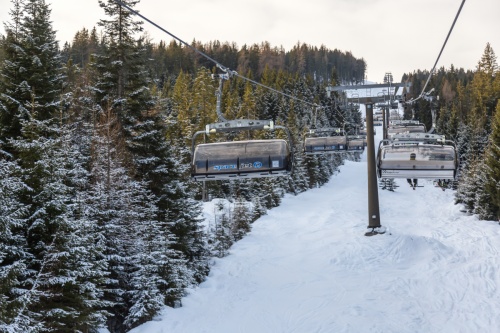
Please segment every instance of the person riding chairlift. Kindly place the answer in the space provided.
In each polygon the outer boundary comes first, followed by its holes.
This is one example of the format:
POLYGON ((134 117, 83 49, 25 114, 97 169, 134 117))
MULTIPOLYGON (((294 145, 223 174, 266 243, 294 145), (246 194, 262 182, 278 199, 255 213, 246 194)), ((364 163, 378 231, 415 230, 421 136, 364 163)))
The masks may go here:
POLYGON ((451 180, 443 179, 438 179, 437 184, 437 186, 441 188, 444 192, 446 188, 448 188, 450 181, 451 180))
MULTIPOLYGON (((407 181, 413 189, 414 191, 418 184, 418 179, 407 179, 407 181)), ((411 153, 410 156, 410 160, 414 160, 416 159, 416 155, 415 153, 411 153)))

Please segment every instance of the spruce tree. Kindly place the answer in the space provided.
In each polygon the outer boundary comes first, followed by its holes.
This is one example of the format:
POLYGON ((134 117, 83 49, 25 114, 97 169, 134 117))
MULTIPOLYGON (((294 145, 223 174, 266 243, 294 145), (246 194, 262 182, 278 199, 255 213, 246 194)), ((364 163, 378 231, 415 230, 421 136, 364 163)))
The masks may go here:
POLYGON ((480 165, 480 161, 477 159, 469 159, 467 168, 464 170, 461 181, 459 182, 455 196, 455 203, 461 203, 464 205, 467 212, 472 213, 474 212, 476 200, 476 193, 477 189, 476 178, 480 165))
POLYGON ((291 132, 293 139, 292 147, 294 155, 293 167, 293 171, 290 188, 291 192, 296 194, 303 192, 308 189, 308 182, 309 182, 306 162, 306 158, 303 147, 305 138, 305 130, 302 130, 298 119, 294 110, 292 109, 289 114, 289 128, 291 132))
MULTIPOLYGON (((105 34, 105 52, 96 58, 95 67, 99 75, 96 86, 99 90, 96 96, 103 109, 111 108, 117 115, 126 151, 124 166, 137 182, 145 182, 157 199, 157 223, 173 236, 174 240, 170 245, 170 250, 180 252, 187 263, 189 273, 184 276, 185 282, 182 286, 176 282, 179 288, 201 280, 207 272, 206 254, 203 247, 203 234, 200 229, 199 204, 195 202, 183 176, 185 164, 175 158, 179 156, 175 146, 168 145, 167 134, 171 129, 167 127, 166 121, 169 110, 162 109, 162 103, 153 97, 150 90, 151 82, 145 65, 146 61, 144 43, 141 39, 136 40, 133 35, 141 31, 140 23, 135 21, 126 9, 109 0, 99 2, 109 18, 101 21, 105 34)), ((125 1, 132 8, 139 1, 125 1)), ((164 276, 165 281, 169 280, 169 276, 164 276)))
POLYGON ((18 112, 21 102, 19 101, 21 94, 19 85, 22 81, 20 74, 20 63, 24 50, 22 46, 22 41, 21 26, 23 22, 23 0, 13 0, 13 7, 9 12, 12 21, 5 24, 6 35, 1 44, 2 54, 0 66, 0 139, 4 141, 4 145, 8 144, 5 140, 20 135, 20 126, 18 118, 18 112))
POLYGON ((213 236, 212 251, 212 255, 221 258, 227 256, 228 250, 234 242, 232 232, 229 203, 225 200, 220 200, 215 204, 214 227, 213 236))
POLYGON ((86 210, 82 204, 85 196, 86 173, 79 158, 81 153, 73 143, 72 133, 63 131, 64 127, 49 125, 50 121, 40 121, 32 118, 32 121, 22 121, 23 137, 12 141, 12 146, 18 154, 23 177, 30 188, 24 188, 19 194, 22 201, 30 203, 25 229, 27 233, 26 242, 31 257, 26 266, 30 273, 17 289, 22 291, 18 301, 20 306, 15 317, 11 323, 13 327, 21 325, 39 325, 42 331, 56 330, 62 332, 83 332, 89 329, 95 329, 103 325, 105 316, 101 302, 103 278, 106 273, 100 238, 95 228, 95 223, 84 214, 86 210))
MULTIPOLYGON (((496 195, 496 193, 491 193, 492 188, 495 192, 498 187, 496 179, 490 178, 490 173, 487 165, 483 160, 479 163, 477 172, 474 177, 476 187, 474 201, 475 199, 473 213, 478 215, 479 219, 484 220, 498 220, 495 204, 492 201, 492 195, 496 195)), ((487 151, 485 154, 487 155, 487 151)))
POLYGON ((18 165, 11 160, 11 156, 0 148, 0 173, 3 175, 0 178, 0 245, 0 288, 0 331, 4 332, 15 317, 21 305, 20 300, 16 291, 26 279, 28 275, 27 266, 29 261, 32 257, 27 246, 27 242, 25 234, 27 220, 26 219, 28 208, 22 204, 20 197, 20 193, 26 190, 26 186, 22 180, 21 175, 21 170, 18 165))
POLYGON ((251 228, 252 218, 251 212, 249 210, 248 206, 248 202, 244 201, 241 197, 238 197, 234 204, 234 209, 232 213, 233 219, 232 227, 232 231, 233 239, 237 241, 241 240, 246 234, 250 232, 251 228))
MULTIPOLYGON (((134 180, 125 166, 128 159, 122 132, 116 116, 109 107, 106 113, 102 113, 93 135, 91 170, 92 195, 89 200, 89 204, 99 230, 105 237, 104 253, 107 259, 109 275, 106 281, 106 292, 103 299, 109 303, 107 310, 113 315, 107 319, 108 328, 113 332, 122 332, 151 318, 164 302, 166 291, 163 286, 170 277, 161 275, 160 271, 165 264, 165 255, 168 250, 169 241, 168 230, 162 229, 157 221, 158 215, 157 198, 149 191, 147 183, 134 180), (141 285, 138 281, 147 281, 147 285, 141 285)), ((182 268, 171 267, 173 272, 182 268)))
POLYGON ((20 119, 28 120, 28 110, 36 106, 37 118, 43 120, 52 119, 57 114, 59 93, 62 85, 61 66, 57 42, 55 38, 55 32, 51 26, 49 6, 42 0, 26 0, 24 1, 14 1, 14 9, 11 13, 14 22, 7 27, 6 50, 5 59, 2 65, 2 73, 0 83, 0 107, 4 110, 0 115, 1 127, 0 138, 15 138, 21 135, 20 119))
POLYGON ((80 162, 73 156, 79 156, 71 142, 71 136, 63 131, 62 118, 58 100, 62 85, 58 47, 50 20, 50 10, 44 1, 28 0, 22 3, 23 14, 17 33, 9 32, 11 52, 3 73, 8 74, 2 78, 2 96, 4 111, 2 121, 2 137, 8 140, 8 148, 20 168, 25 185, 17 194, 20 201, 27 209, 25 223, 22 227, 26 237, 26 272, 30 272, 18 280, 15 314, 9 324, 12 329, 50 330, 78 332, 99 327, 103 322, 103 314, 99 308, 99 282, 104 273, 99 249, 94 246, 96 236, 92 231, 92 223, 77 213, 75 198, 80 196, 79 184, 85 183, 85 176, 77 170, 82 170, 80 162))
POLYGON ((485 154, 486 174, 487 178, 483 190, 489 195, 489 200, 482 205, 483 209, 486 213, 483 216, 496 219, 496 220, 500 221, 500 102, 498 100, 492 126, 492 132, 489 138, 489 145, 485 154))

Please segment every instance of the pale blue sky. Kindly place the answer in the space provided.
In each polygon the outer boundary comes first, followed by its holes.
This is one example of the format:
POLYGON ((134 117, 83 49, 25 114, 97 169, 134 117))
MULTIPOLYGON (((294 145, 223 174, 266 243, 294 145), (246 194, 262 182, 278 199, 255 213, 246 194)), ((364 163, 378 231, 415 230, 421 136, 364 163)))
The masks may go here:
MULTIPOLYGON (((288 51, 298 42, 352 52, 355 57, 364 58, 368 64, 367 75, 369 81, 382 82, 385 72, 392 72, 396 81, 405 73, 432 68, 462 0, 311 0, 307 1, 289 0, 190 0, 176 1, 142 0, 135 8, 147 17, 189 44, 194 39, 203 42, 215 40, 234 42, 239 46, 267 41, 273 46, 282 46, 288 51)), ((474 70, 488 41, 498 56, 500 52, 500 0, 467 0, 438 65, 448 68, 452 65, 474 70)), ((105 15, 97 0, 46 0, 51 5, 53 25, 60 42, 71 41, 75 33, 83 27, 90 29, 105 15)), ((171 37, 146 22, 144 28, 154 41, 165 40, 170 41, 171 37)), ((11 0, 0 0, 0 22, 9 20, 8 12, 11 7, 11 0)))

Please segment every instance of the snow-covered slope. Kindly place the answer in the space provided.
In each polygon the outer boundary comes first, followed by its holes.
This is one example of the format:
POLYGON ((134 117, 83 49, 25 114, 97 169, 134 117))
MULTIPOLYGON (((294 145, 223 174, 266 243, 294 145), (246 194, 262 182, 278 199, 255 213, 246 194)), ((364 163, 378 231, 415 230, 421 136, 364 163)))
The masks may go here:
MULTIPOLYGON (((368 224, 366 151, 361 162, 346 162, 327 185, 296 196, 285 196, 281 206, 273 209, 254 223, 251 233, 232 247, 228 257, 217 259, 207 280, 182 300, 183 308, 166 308, 158 318, 135 329, 132 333, 232 333, 279 333, 403 332, 474 332, 491 333, 500 332, 500 255, 500 226, 496 223, 477 220, 460 212, 460 206, 454 205, 453 192, 434 187, 431 181, 421 181, 422 186, 413 191, 405 181, 396 181, 400 187, 394 192, 379 190, 381 224, 387 228, 387 234, 370 237, 364 236, 368 224)), ((378 140, 383 131, 377 130, 378 140)))

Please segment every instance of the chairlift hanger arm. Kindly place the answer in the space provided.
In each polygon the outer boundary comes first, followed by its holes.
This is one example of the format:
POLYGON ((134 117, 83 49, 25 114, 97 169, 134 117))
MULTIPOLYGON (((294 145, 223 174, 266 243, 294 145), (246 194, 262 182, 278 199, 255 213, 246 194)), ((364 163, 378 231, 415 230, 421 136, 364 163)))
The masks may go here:
POLYGON ((191 155, 194 155, 195 145, 195 141, 197 136, 201 134, 206 134, 206 131, 198 131, 193 135, 192 140, 191 155))
POLYGON ((216 112, 217 116, 220 121, 227 121, 227 120, 223 115, 221 109, 222 99, 222 95, 223 81, 229 79, 229 75, 226 70, 226 73, 222 74, 212 74, 213 79, 214 78, 219 78, 219 86, 216 95, 217 100, 216 101, 216 112))

